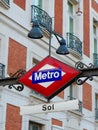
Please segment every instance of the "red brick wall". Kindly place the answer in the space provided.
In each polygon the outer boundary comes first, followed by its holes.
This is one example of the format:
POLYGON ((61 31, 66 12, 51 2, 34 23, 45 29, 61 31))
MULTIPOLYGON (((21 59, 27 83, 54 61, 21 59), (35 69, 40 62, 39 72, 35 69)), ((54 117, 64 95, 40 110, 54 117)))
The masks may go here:
POLYGON ((14 106, 9 104, 7 104, 7 108, 6 117, 6 129, 4 130, 21 130, 22 118, 20 115, 20 111, 19 107, 14 106))
POLYGON ((25 10, 26 6, 26 0, 13 0, 14 3, 20 7, 25 10))
POLYGON ((82 22, 84 22, 83 27, 84 33, 83 31, 84 43, 84 54, 89 57, 90 55, 90 0, 84 0, 83 3, 84 3, 83 8, 84 6, 83 11, 83 17, 84 21, 82 22))
POLYGON ((86 83, 84 83, 83 86, 83 106, 84 108, 89 110, 92 111, 92 88, 90 84, 86 83))
POLYGON ((9 43, 8 58, 8 71, 7 69, 8 73, 8 74, 13 73, 15 73, 17 70, 22 69, 26 69, 26 55, 27 51, 26 47, 22 46, 21 44, 14 40, 10 38, 9 39, 9 43))
POLYGON ((92 0, 92 7, 98 14, 98 2, 97 4, 95 0, 92 0))
POLYGON ((52 125, 56 125, 62 127, 63 124, 61 123, 63 122, 57 119, 52 118, 52 125))
POLYGON ((55 12, 54 17, 54 30, 60 34, 62 34, 62 30, 63 18, 63 6, 62 8, 63 4, 63 0, 55 0, 55 2, 54 7, 55 5, 54 10, 54 14, 55 12))

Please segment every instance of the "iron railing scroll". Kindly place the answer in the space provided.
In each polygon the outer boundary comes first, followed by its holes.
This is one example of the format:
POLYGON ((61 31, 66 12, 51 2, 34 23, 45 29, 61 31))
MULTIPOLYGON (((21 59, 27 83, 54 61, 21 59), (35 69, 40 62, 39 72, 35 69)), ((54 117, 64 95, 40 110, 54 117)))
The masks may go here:
POLYGON ((94 53, 93 56, 93 63, 95 67, 98 67, 98 54, 96 53, 94 53))
POLYGON ((67 47, 78 53, 82 56, 82 43, 79 38, 71 33, 67 33, 66 36, 67 34, 67 47))
POLYGON ((38 7, 39 6, 32 5, 31 8, 31 22, 32 22, 36 20, 38 21, 39 25, 40 25, 46 29, 47 31, 51 32, 52 30, 52 19, 47 12, 38 7))
MULTIPOLYGON (((15 90, 19 91, 23 91, 24 87, 25 86, 18 81, 18 80, 21 76, 25 74, 26 71, 22 69, 19 70, 13 74, 10 75, 10 77, 2 77, 0 80, 0 86, 6 87, 6 86, 10 89, 14 88, 15 90)), ((2 71, 1 69, 1 73, 2 75, 2 71)))

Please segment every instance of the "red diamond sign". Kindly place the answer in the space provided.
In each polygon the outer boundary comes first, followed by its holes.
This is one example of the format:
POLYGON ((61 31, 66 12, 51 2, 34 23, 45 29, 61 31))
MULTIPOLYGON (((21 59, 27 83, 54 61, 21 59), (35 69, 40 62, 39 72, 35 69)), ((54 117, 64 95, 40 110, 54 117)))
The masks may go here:
POLYGON ((81 73, 76 69, 52 57, 47 56, 49 57, 47 57, 40 62, 40 63, 35 66, 21 77, 18 81, 30 88, 39 93, 48 99, 52 98, 53 97, 63 90, 63 89, 67 87, 72 83, 73 83, 76 77, 77 76, 81 73))

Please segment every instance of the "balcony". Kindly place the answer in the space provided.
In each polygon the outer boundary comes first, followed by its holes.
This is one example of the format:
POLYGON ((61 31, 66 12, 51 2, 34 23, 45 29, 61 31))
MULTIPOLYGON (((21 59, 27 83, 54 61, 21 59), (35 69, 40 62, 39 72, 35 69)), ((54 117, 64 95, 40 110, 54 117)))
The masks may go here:
MULTIPOLYGON (((77 110, 74 111, 77 112, 81 114, 82 112, 82 101, 79 100, 79 109, 77 110)), ((69 96, 68 95, 68 100, 72 100, 76 99, 76 98, 69 96)))
POLYGON ((9 5, 9 0, 3 0, 3 1, 9 5))
MULTIPOLYGON (((44 29, 45 27, 45 30, 49 31, 47 32, 52 32, 53 31, 52 28, 52 18, 48 15, 49 14, 37 6, 33 5, 31 7, 31 22, 35 22, 33 21, 37 20, 40 26, 44 29)), ((71 33, 67 33, 67 37, 66 42, 67 40, 67 46, 69 49, 70 53, 71 53, 76 56, 80 58, 81 60, 82 56, 82 43, 79 38, 74 35, 71 33)))
POLYGON ((0 79, 4 78, 5 76, 5 64, 4 66, 1 62, 0 65, 0 79))
POLYGON ((93 56, 93 63, 95 67, 98 67, 98 54, 96 53, 94 53, 93 56))
POLYGON ((95 111, 95 120, 97 120, 98 122, 98 108, 96 108, 95 111))
POLYGON ((48 31, 50 31, 48 32, 52 31, 52 18, 48 15, 49 14, 37 6, 33 5, 31 7, 31 22, 34 22, 34 20, 37 20, 39 24, 40 25, 48 31))
POLYGON ((0 5, 6 8, 7 9, 8 9, 10 4, 10 0, 0 0, 0 5))
POLYGON ((69 48, 70 52, 71 53, 75 55, 75 56, 79 56, 81 59, 82 55, 82 43, 79 38, 74 35, 71 33, 67 33, 67 47, 69 48))

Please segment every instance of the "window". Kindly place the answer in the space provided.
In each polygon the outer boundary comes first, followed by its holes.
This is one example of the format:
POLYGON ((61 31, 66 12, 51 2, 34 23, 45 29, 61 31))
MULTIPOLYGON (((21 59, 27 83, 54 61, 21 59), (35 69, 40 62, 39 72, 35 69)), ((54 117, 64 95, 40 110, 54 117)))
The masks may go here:
POLYGON ((41 8, 42 8, 42 0, 30 0, 32 1, 32 5, 35 5, 41 8))
POLYGON ((69 32, 72 33, 74 32, 74 24, 73 11, 73 4, 71 4, 68 0, 68 7, 69 19, 69 32))
MULTIPOLYGON (((1 60, 1 54, 2 56, 1 49, 1 37, 0 40, 0 58, 1 60)), ((0 61, 0 62, 1 62, 2 61, 0 61)))
POLYGON ((94 20, 93 27, 93 44, 94 48, 93 52, 94 52, 93 56, 93 60, 94 66, 98 66, 98 21, 94 20))
POLYGON ((95 94, 95 119, 98 120, 98 94, 95 94))
POLYGON ((94 38, 94 53, 97 53, 98 41, 97 32, 97 28, 94 24, 93 26, 93 30, 94 38))
POLYGON ((98 94, 96 94, 95 97, 95 108, 98 109, 98 94))
POLYGON ((70 100, 78 98, 78 89, 77 85, 71 85, 69 88, 69 98, 70 100))
POLYGON ((29 125, 29 130, 42 130, 42 125, 34 122, 30 122, 29 125))
POLYGON ((4 66, 1 62, 0 65, 0 79, 4 78, 5 76, 5 64, 4 66))
POLYGON ((3 64, 6 64, 2 62, 4 62, 4 58, 6 54, 5 52, 6 50, 5 51, 3 50, 7 47, 4 45, 4 39, 2 35, 0 35, 0 79, 4 78, 5 76, 5 65, 3 64))
MULTIPOLYGON (((69 93, 68 100, 80 99, 79 98, 79 88, 76 84, 72 84, 69 88, 69 93)), ((82 101, 79 100, 79 110, 78 108, 77 112, 82 113, 82 101)), ((76 112, 76 111, 75 110, 75 112, 76 112)))
POLYGON ((33 58, 32 61, 32 66, 34 66, 38 64, 40 62, 35 58, 33 58))

